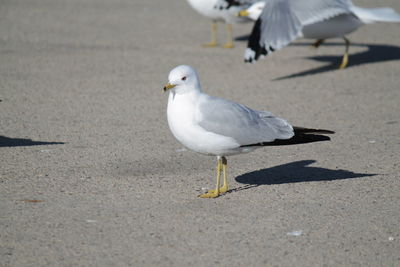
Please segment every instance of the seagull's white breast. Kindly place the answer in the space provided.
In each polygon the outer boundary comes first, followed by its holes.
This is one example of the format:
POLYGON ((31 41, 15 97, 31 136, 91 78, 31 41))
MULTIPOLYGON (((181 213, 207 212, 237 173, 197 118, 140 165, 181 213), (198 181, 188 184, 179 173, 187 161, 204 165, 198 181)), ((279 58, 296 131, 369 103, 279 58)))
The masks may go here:
POLYGON ((167 111, 168 123, 171 131, 176 139, 188 148, 199 153, 210 155, 215 155, 224 156, 251 151, 247 148, 245 149, 240 147, 240 144, 230 137, 221 135, 207 131, 197 124, 196 119, 197 104, 202 93, 198 91, 193 91, 193 92, 182 94, 177 94, 173 92, 170 92, 167 111))

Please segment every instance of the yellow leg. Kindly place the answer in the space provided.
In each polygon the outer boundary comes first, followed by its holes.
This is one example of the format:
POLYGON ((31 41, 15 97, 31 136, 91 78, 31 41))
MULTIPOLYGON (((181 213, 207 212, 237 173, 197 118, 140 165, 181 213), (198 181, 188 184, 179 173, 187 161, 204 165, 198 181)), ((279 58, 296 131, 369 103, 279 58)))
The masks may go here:
POLYGON ((319 39, 311 45, 313 46, 311 47, 317 48, 326 40, 323 39, 319 39))
POLYGON ((232 48, 234 47, 232 33, 232 24, 226 24, 227 33, 228 37, 228 39, 227 43, 226 43, 221 47, 226 48, 232 48))
POLYGON ((223 185, 220 189, 220 193, 226 193, 229 189, 228 181, 227 176, 227 161, 225 157, 222 157, 222 167, 224 178, 223 182, 224 181, 223 185))
MULTIPOLYGON (((227 176, 227 160, 225 157, 221 157, 220 161, 219 159, 218 161, 220 165, 219 170, 218 172, 218 165, 217 166, 217 177, 220 176, 221 170, 222 170, 224 175, 223 186, 219 187, 218 193, 220 195, 227 192, 229 189, 228 181, 227 176)), ((210 190, 204 195, 211 194, 216 194, 217 190, 215 189, 211 190, 210 190)), ((217 180, 217 184, 219 184, 218 182, 217 180)))
POLYGON ((345 53, 342 59, 341 66, 340 64, 339 69, 345 69, 348 64, 348 54, 350 42, 346 37, 343 37, 343 40, 344 38, 346 44, 346 48, 345 53))
POLYGON ((203 44, 203 47, 216 47, 217 45, 217 24, 216 22, 212 22, 211 27, 211 41, 209 43, 203 44))
POLYGON ((219 196, 220 192, 220 180, 222 165, 222 159, 219 157, 218 156, 217 163, 217 178, 216 189, 214 190, 210 190, 206 193, 199 196, 199 197, 204 198, 215 198, 219 196))

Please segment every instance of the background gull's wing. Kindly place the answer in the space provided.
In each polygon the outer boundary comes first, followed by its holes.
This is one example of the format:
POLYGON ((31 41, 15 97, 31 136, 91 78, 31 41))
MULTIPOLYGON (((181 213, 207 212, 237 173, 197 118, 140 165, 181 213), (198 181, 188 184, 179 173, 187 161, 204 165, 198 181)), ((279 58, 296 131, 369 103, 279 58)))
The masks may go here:
POLYGON ((245 53, 245 62, 251 62, 255 61, 261 56, 265 56, 269 53, 282 48, 301 35, 302 26, 322 21, 341 14, 351 13, 351 8, 353 5, 350 0, 309 0, 305 1, 293 0, 268 0, 266 3, 262 13, 256 22, 249 38, 248 46, 245 53))

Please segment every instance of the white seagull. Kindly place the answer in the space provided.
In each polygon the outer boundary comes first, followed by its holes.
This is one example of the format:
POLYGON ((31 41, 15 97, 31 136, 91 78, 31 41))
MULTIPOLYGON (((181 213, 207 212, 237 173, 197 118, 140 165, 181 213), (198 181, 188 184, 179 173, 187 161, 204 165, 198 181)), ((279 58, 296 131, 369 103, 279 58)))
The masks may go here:
POLYGON ((250 152, 257 148, 264 146, 297 144, 330 140, 329 136, 321 135, 335 133, 327 130, 293 127, 285 120, 277 117, 267 111, 257 111, 240 104, 227 100, 210 96, 203 93, 197 72, 191 67, 186 65, 179 65, 169 73, 168 82, 164 87, 164 91, 170 90, 168 102, 167 113, 169 127, 175 138, 186 147, 196 152, 217 157, 217 181, 215 190, 211 190, 199 196, 203 198, 214 198, 228 191, 227 171, 227 161, 226 156, 250 152), (220 184, 220 177, 223 170, 223 185, 220 184))
POLYGON ((400 15, 391 8, 362 8, 356 6, 349 0, 269 0, 267 1, 261 1, 254 4, 246 10, 239 12, 239 16, 243 16, 248 17, 256 21, 249 39, 247 48, 245 52, 245 62, 255 62, 260 56, 264 56, 287 45, 294 40, 301 37, 317 40, 313 45, 316 48, 326 39, 339 37, 344 39, 346 46, 345 52, 339 68, 344 69, 348 63, 348 53, 350 41, 344 36, 356 30, 363 25, 378 22, 400 22, 400 15))
POLYGON ((232 48, 234 47, 232 35, 232 23, 240 23, 245 22, 250 20, 245 17, 239 17, 238 14, 239 11, 245 9, 257 0, 187 0, 192 8, 202 15, 211 18, 212 22, 211 27, 211 41, 203 45, 206 47, 213 47, 217 46, 217 22, 225 22, 226 24, 228 35, 228 41, 221 47, 228 48, 232 48))

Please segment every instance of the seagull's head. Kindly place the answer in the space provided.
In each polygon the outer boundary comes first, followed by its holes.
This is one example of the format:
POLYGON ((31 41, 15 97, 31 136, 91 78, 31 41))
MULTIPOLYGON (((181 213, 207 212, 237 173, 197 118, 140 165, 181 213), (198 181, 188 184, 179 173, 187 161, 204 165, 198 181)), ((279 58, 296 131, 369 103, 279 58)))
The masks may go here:
POLYGON ((200 84, 197 72, 191 66, 185 65, 181 65, 176 67, 169 73, 168 82, 164 87, 164 91, 172 89, 176 93, 182 93, 189 92, 195 90, 201 90, 200 84))
POLYGON ((248 8, 239 12, 238 16, 241 17, 247 17, 253 20, 257 20, 260 16, 262 12, 265 5, 265 3, 264 1, 260 1, 253 4, 248 8))

